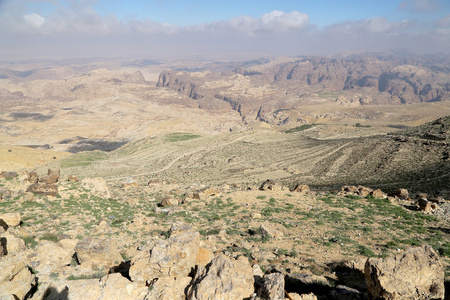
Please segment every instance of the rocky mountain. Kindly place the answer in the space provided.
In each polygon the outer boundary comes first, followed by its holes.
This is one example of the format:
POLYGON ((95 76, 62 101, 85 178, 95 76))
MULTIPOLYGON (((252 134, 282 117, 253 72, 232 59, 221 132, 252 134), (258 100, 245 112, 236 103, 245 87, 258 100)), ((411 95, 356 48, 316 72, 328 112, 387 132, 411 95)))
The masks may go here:
POLYGON ((240 67, 231 72, 222 73, 202 72, 165 71, 160 75, 157 86, 172 89, 199 101, 204 107, 208 102, 212 108, 222 108, 215 99, 225 102, 233 109, 239 112, 244 119, 260 119, 264 113, 271 113, 282 108, 295 110, 297 106, 312 100, 316 97, 327 98, 338 103, 353 106, 376 104, 406 104, 450 100, 450 87, 449 60, 444 57, 439 59, 411 58, 399 59, 399 57, 375 55, 366 55, 341 58, 307 57, 287 62, 277 63, 272 62, 248 67, 240 67), (324 93, 339 93, 337 97, 323 97, 324 93))

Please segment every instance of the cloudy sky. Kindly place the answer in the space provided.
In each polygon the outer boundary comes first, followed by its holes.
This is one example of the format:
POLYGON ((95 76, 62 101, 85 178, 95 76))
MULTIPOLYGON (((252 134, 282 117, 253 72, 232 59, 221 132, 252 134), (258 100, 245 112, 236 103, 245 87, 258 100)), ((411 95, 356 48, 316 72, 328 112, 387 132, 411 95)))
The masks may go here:
POLYGON ((287 55, 327 55, 350 51, 378 51, 404 48, 420 54, 441 52, 450 54, 450 0, 444 0, 291 0, 124 0, 49 0, 45 1, 31 0, 0 0, 0 59, 60 58, 71 57, 105 57, 168 58, 190 56, 220 57, 226 55, 252 54, 287 55))

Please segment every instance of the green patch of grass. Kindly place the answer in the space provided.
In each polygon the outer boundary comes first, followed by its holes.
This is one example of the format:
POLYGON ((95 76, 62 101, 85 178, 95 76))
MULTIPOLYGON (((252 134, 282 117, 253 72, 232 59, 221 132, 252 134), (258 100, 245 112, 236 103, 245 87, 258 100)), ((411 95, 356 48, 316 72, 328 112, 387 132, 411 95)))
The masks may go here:
POLYGON ((303 124, 303 125, 295 127, 285 131, 285 133, 291 133, 303 131, 309 129, 313 127, 315 127, 315 125, 313 124, 303 124))
POLYGON ((77 280, 92 279, 96 279, 101 278, 107 274, 103 271, 98 271, 93 274, 89 275, 81 275, 77 276, 73 275, 73 274, 66 278, 66 280, 77 280))
POLYGON ((367 247, 363 245, 357 245, 357 252, 361 255, 365 256, 366 257, 374 257, 375 255, 375 253, 367 247))
POLYGON ((55 242, 55 243, 59 241, 59 239, 57 235, 52 233, 44 233, 39 239, 41 240, 45 240, 55 242))
POLYGON ((107 158, 107 154, 105 152, 97 151, 91 151, 87 152, 81 152, 63 159, 60 163, 61 168, 66 168, 83 166, 87 166, 97 161, 103 160, 107 158))
POLYGON ((38 244, 38 242, 31 236, 26 236, 24 237, 20 237, 24 240, 25 244, 28 248, 35 249, 35 248, 38 244))
POLYGON ((255 197, 260 200, 262 200, 266 199, 266 196, 262 195, 255 197))
POLYGON ((165 140, 171 142, 175 142, 188 140, 195 139, 200 137, 200 135, 198 135, 190 133, 174 132, 175 133, 166 134, 165 136, 165 140))

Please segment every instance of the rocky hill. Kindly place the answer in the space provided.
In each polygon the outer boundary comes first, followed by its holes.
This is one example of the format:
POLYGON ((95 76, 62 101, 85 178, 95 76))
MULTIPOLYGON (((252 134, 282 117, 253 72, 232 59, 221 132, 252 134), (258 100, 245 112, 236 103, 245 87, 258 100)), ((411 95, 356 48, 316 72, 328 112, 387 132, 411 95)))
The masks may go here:
POLYGON ((355 106, 376 104, 406 104, 450 100, 450 92, 449 61, 446 57, 432 59, 420 58, 399 59, 398 57, 375 55, 341 57, 339 58, 309 57, 281 63, 269 63, 248 67, 240 67, 231 72, 226 73, 167 71, 161 73, 157 86, 170 88, 199 101, 203 107, 208 105, 214 109, 222 109, 223 105, 216 100, 223 101, 233 109, 239 112, 245 120, 261 119, 262 115, 282 109, 297 109, 297 106, 318 98, 327 98, 324 93, 338 93, 334 98, 331 94, 330 100, 341 104, 355 106))

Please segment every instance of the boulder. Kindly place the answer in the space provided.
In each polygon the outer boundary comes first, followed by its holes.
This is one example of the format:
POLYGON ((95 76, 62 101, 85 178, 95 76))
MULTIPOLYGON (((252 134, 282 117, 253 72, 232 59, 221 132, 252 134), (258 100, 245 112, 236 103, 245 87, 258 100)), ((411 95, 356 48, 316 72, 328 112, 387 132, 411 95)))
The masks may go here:
POLYGON ((387 195, 380 190, 381 189, 376 189, 371 192, 371 195, 375 197, 376 198, 380 199, 384 199, 387 198, 387 195))
POLYGON ((296 192, 305 193, 310 192, 310 189, 308 185, 304 184, 297 184, 293 190, 290 191, 292 192, 296 192))
POLYGON ((69 175, 67 179, 67 181, 72 182, 80 182, 79 178, 78 177, 73 175, 69 175))
POLYGON ((343 186, 341 189, 341 193, 348 194, 357 194, 358 192, 358 188, 355 186, 343 186))
POLYGON ((315 300, 319 299, 312 293, 308 294, 304 294, 300 295, 295 293, 288 293, 289 297, 293 300, 315 300))
POLYGON ((423 211, 424 212, 428 213, 432 211, 432 202, 431 202, 425 199, 421 198, 418 201, 419 210, 423 211))
POLYGON ((56 196, 58 193, 58 186, 54 184, 37 183, 33 183, 35 184, 31 184, 27 189, 27 192, 30 192, 34 194, 40 194, 50 196, 56 196))
POLYGON ((356 289, 352 288, 342 285, 337 285, 330 294, 332 298, 332 299, 341 300, 358 300, 362 299, 362 294, 356 289))
POLYGON ((192 282, 191 286, 189 286, 187 294, 187 299, 215 299, 230 300, 241 299, 251 297, 254 291, 254 282, 252 270, 246 257, 241 256, 236 260, 228 258, 224 255, 219 255, 212 260, 206 267, 199 267, 192 282))
POLYGON ((27 172, 27 180, 32 184, 37 183, 39 179, 38 174, 34 171, 30 172, 27 172))
POLYGON ((145 298, 145 299, 150 300, 164 300, 168 299, 173 300, 186 300, 185 291, 186 288, 190 283, 193 278, 185 276, 186 277, 162 277, 158 279, 153 283, 149 289, 150 290, 145 298))
POLYGON ((285 235, 281 232, 265 225, 260 225, 260 230, 262 237, 269 238, 280 238, 284 236, 285 235))
POLYGON ((135 177, 130 176, 132 177, 129 177, 121 183, 122 187, 127 188, 138 187, 138 183, 136 179, 135 178, 135 177))
POLYGON ((389 193, 389 196, 393 196, 398 198, 401 199, 406 200, 410 199, 408 190, 403 188, 401 188, 389 193))
POLYGON ((44 176, 39 178, 39 182, 41 182, 47 184, 54 184, 58 182, 60 177, 60 170, 56 170, 48 169, 48 172, 47 176, 44 176))
POLYGON ((91 268, 96 268, 100 269, 102 268, 109 269, 120 264, 123 259, 116 247, 111 240, 112 239, 102 238, 89 237, 80 241, 76 244, 75 249, 76 257, 79 263, 83 265, 91 265, 91 268))
POLYGON ((374 190, 368 187, 362 186, 358 186, 358 195, 362 197, 365 197, 369 195, 369 194, 374 190))
POLYGON ((205 266, 212 260, 214 256, 211 250, 203 248, 199 248, 198 254, 196 260, 196 265, 204 267, 205 266))
POLYGON ((166 197, 161 200, 160 206, 164 207, 177 206, 179 203, 178 199, 177 199, 170 197, 166 197))
POLYGON ((4 255, 9 255, 23 251, 27 249, 24 240, 18 237, 17 237, 9 232, 4 232, 0 237, 4 255))
POLYGON ((175 227, 171 232, 169 239, 161 241, 148 252, 143 252, 137 255, 132 259, 129 274, 132 281, 144 284, 149 284, 153 279, 168 276, 179 277, 188 276, 191 271, 195 266, 196 261, 199 251, 200 236, 198 232, 195 232, 188 227, 175 227))
POLYGON ((285 189, 285 187, 279 183, 273 180, 268 179, 264 182, 263 182, 259 189, 262 190, 280 191, 285 189))
POLYGON ((384 259, 376 258, 369 258, 365 265, 365 275, 369 296, 373 299, 387 299, 391 300, 400 299, 444 299, 444 270, 439 257, 433 249, 429 245, 421 247, 412 247, 407 249, 394 257, 384 259))
POLYGON ((4 214, 0 214, 0 226, 4 228, 6 230, 10 227, 14 227, 19 226, 21 222, 21 218, 20 213, 6 213, 4 214))
POLYGON ((2 177, 6 179, 10 179, 14 178, 18 176, 18 173, 16 172, 6 172, 4 171, 0 173, 0 177, 2 177))
POLYGON ((285 295, 284 286, 285 285, 284 276, 280 273, 271 273, 273 274, 268 274, 264 275, 263 280, 263 285, 259 293, 262 298, 265 299, 277 300, 281 300, 285 299, 285 295))
POLYGON ((23 260, 15 257, 8 258, 2 258, 0 261, 0 299, 25 299, 25 298, 36 284, 36 280, 35 276, 28 268, 23 260))

